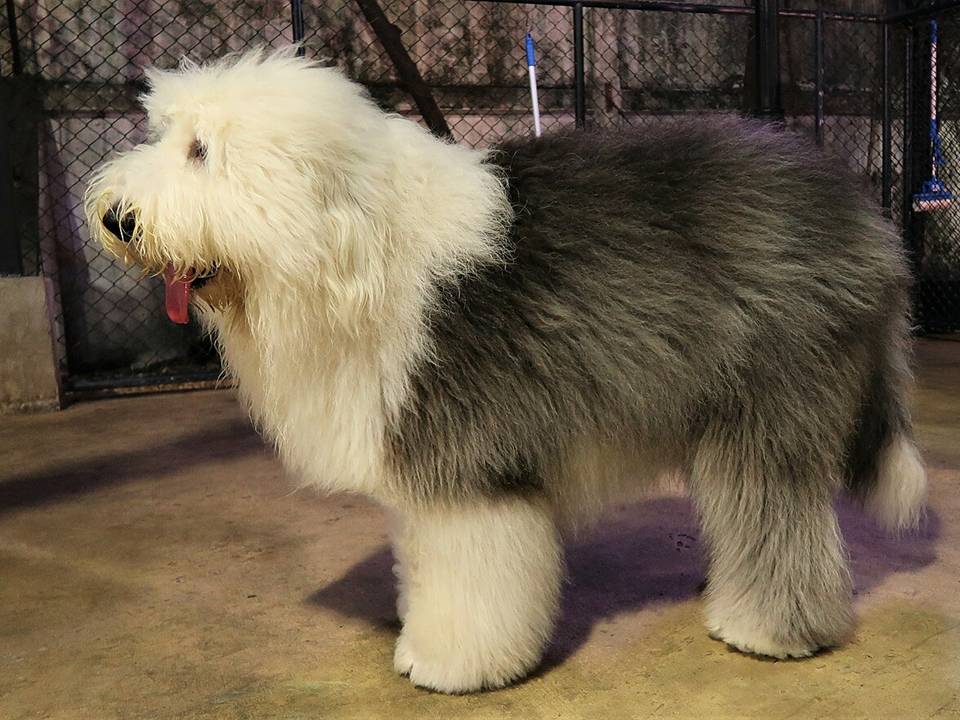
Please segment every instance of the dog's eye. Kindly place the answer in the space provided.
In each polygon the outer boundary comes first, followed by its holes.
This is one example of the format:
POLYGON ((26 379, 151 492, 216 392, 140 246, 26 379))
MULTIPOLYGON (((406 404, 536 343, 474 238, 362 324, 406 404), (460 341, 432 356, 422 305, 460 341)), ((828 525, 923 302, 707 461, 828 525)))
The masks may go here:
POLYGON ((205 161, 207 153, 207 146, 198 139, 194 139, 189 148, 188 157, 191 161, 201 162, 205 161))

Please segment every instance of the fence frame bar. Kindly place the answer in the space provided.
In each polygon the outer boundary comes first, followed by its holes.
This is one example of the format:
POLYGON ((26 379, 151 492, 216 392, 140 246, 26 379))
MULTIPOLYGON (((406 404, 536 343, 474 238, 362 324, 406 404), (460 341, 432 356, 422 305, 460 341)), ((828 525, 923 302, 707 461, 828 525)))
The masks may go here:
POLYGON ((815 58, 815 89, 814 112, 814 131, 816 144, 822 147, 824 140, 823 136, 824 114, 824 74, 823 51, 823 12, 818 10, 816 14, 814 30, 815 58))
POLYGON ((573 5, 573 33, 575 86, 574 90, 575 104, 575 121, 577 129, 585 129, 586 121, 585 74, 584 41, 584 27, 583 4, 578 2, 573 5))
POLYGON ((291 26, 293 43, 297 45, 296 55, 303 58, 305 54, 305 49, 303 45, 305 34, 305 29, 303 8, 303 4, 302 0, 290 0, 291 20, 291 26))
POLYGON ((882 48, 881 52, 882 64, 881 72, 882 76, 882 133, 881 204, 887 216, 889 217, 892 204, 892 189, 891 185, 892 171, 892 111, 891 107, 890 74, 891 34, 890 24, 884 23, 882 27, 882 48))
POLYGON ((10 37, 12 74, 18 76, 23 74, 23 64, 20 49, 18 30, 16 19, 16 9, 14 0, 6 0, 5 4, 6 8, 6 18, 10 37))
POLYGON ((784 116, 781 97, 780 74, 779 29, 779 0, 755 0, 754 73, 756 106, 754 112, 756 116, 773 120, 782 120, 784 116))

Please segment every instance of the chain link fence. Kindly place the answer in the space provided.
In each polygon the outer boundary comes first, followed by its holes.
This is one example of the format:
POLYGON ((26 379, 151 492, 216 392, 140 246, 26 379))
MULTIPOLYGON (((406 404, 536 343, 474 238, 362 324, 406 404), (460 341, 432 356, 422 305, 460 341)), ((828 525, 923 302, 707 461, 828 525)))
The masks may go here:
MULTIPOLYGON (((306 55, 338 66, 365 85, 380 105, 419 120, 419 111, 385 47, 384 38, 369 21, 371 6, 399 30, 400 46, 418 70, 456 140, 480 147, 533 131, 523 37, 530 30, 537 44, 540 105, 545 132, 581 123, 589 127, 640 127, 688 113, 747 113, 755 106, 754 15, 752 1, 691 5, 656 3, 617 8, 567 2, 529 4, 488 0, 310 0, 306 2, 186 0, 7 0, 7 24, 0 38, 0 74, 21 109, 16 147, 26 148, 20 164, 35 171, 32 202, 37 217, 21 218, 22 235, 35 241, 22 243, 23 271, 52 277, 56 289, 58 353, 68 389, 214 376, 220 371, 210 345, 193 326, 177 327, 164 318, 162 283, 121 267, 90 240, 81 211, 81 196, 91 169, 115 152, 125 150, 144 140, 146 119, 137 104, 144 66, 173 67, 184 55, 199 61, 259 45, 278 48, 295 40, 294 27, 301 18, 306 55)), ((836 153, 867 179, 896 220, 903 222, 918 270, 918 320, 928 331, 945 332, 960 329, 960 202, 944 212, 918 217, 909 211, 909 197, 921 179, 911 171, 924 155, 921 130, 924 58, 929 49, 916 25, 890 24, 884 53, 884 25, 879 17, 821 12, 783 11, 780 16, 780 82, 785 123, 836 153), (907 77, 910 53, 914 71, 907 77)), ((960 29, 954 16, 942 20, 940 91, 946 183, 960 191, 960 29)))

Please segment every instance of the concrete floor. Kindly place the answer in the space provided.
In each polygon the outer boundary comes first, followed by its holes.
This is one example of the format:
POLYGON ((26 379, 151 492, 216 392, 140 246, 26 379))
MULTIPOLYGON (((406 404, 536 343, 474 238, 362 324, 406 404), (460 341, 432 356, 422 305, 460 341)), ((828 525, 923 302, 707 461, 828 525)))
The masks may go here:
POLYGON ((769 662, 742 656, 707 638, 701 619, 702 548, 689 504, 679 497, 661 497, 615 510, 600 527, 569 547, 570 576, 560 628, 543 669, 516 688, 473 696, 446 697, 415 689, 390 669, 397 626, 384 520, 378 509, 357 498, 322 498, 306 492, 291 494, 277 461, 253 433, 229 390, 80 403, 60 413, 0 418, 0 718, 159 719, 172 718, 740 718, 960 718, 960 404, 960 342, 923 342, 920 347, 917 429, 932 479, 931 510, 924 530, 900 541, 882 535, 854 510, 842 508, 842 521, 856 577, 859 631, 852 645, 805 661, 769 662))

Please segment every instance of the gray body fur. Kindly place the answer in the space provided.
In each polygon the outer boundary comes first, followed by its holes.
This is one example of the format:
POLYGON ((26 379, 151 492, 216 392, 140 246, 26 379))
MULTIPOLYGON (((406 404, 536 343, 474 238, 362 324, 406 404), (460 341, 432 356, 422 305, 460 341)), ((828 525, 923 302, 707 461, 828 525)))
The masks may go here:
POLYGON ((406 492, 416 503, 459 503, 509 494, 552 501, 604 493, 602 488, 569 487, 578 483, 616 481, 565 474, 561 464, 584 442, 615 446, 685 475, 703 522, 712 561, 707 595, 712 632, 728 640, 736 623, 751 624, 777 649, 738 642, 742 650, 801 655, 844 640, 850 628, 850 584, 831 501, 841 488, 866 496, 876 480, 878 454, 898 434, 910 438, 909 417, 902 398, 908 379, 908 276, 898 236, 856 179, 802 140, 746 121, 690 123, 624 134, 566 134, 504 145, 495 157, 507 177, 516 219, 505 246, 509 259, 439 288, 429 324, 433 356, 414 373, 412 396, 388 437, 389 454, 406 492))
POLYGON ((496 158, 507 177, 517 219, 506 242, 509 263, 485 267, 439 290, 430 325, 434 356, 414 376, 414 392, 390 439, 392 458, 416 497, 466 498, 476 493, 546 490, 544 470, 578 437, 634 441, 669 454, 688 470, 704 445, 720 442, 754 447, 766 472, 785 484, 839 487, 842 479, 857 493, 869 487, 874 457, 892 432, 909 432, 909 420, 900 399, 906 375, 908 276, 896 232, 852 176, 796 138, 745 121, 684 124, 631 134, 567 134, 503 146, 496 158))

